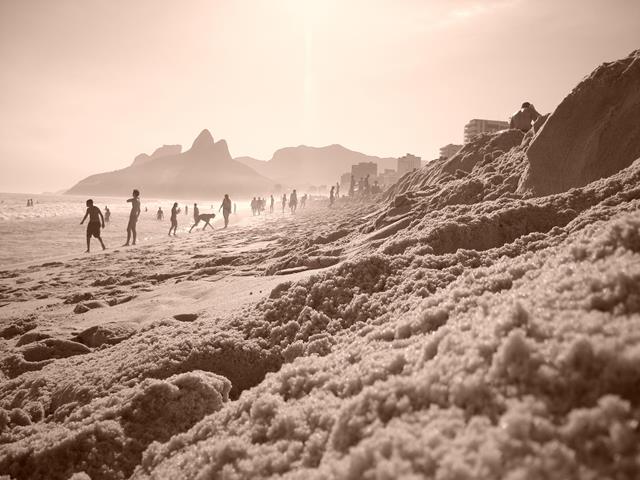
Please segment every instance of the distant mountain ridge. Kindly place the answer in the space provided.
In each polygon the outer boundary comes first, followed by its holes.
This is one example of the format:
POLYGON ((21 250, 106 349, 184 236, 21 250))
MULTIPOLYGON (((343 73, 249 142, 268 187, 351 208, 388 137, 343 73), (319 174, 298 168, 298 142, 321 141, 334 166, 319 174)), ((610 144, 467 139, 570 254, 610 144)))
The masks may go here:
POLYGON ((182 145, 164 145, 161 147, 159 147, 150 155, 143 153, 136 156, 131 166, 138 166, 148 162, 156 158, 173 155, 179 155, 182 151, 182 145))
POLYGON ((300 146, 282 148, 276 151, 268 162, 247 156, 232 158, 225 140, 216 141, 206 128, 195 139, 190 149, 183 152, 181 145, 164 145, 158 148, 150 155, 143 153, 136 156, 130 166, 115 171, 96 174, 82 180, 68 190, 67 194, 128 196, 133 188, 138 188, 144 196, 191 198, 197 197, 216 198, 226 193, 233 195, 258 195, 275 191, 275 186, 303 189, 310 186, 330 185, 339 181, 341 175, 351 171, 351 165, 363 162, 376 162, 380 173, 386 168, 395 168, 397 160, 393 158, 383 158, 354 151, 337 144, 321 147, 300 146))
POLYGON ((70 194, 105 195, 128 195, 133 188, 139 189, 144 196, 191 198, 216 198, 228 193, 232 195, 252 195, 272 189, 274 183, 246 165, 231 158, 226 140, 215 141, 210 132, 205 129, 197 137, 189 150, 182 152, 181 145, 165 145, 155 150, 152 155, 141 154, 136 157, 130 166, 119 170, 92 175, 80 181, 65 193, 70 194))
POLYGON ((384 158, 368 155, 351 150, 339 144, 335 144, 323 147, 313 147, 302 145, 295 147, 287 147, 277 150, 269 161, 264 161, 245 156, 234 159, 250 167, 259 173, 282 185, 302 187, 310 185, 328 185, 339 181, 341 175, 351 171, 351 165, 363 162, 374 162, 378 164, 378 171, 382 172, 385 168, 395 169, 397 160, 393 158, 384 158))

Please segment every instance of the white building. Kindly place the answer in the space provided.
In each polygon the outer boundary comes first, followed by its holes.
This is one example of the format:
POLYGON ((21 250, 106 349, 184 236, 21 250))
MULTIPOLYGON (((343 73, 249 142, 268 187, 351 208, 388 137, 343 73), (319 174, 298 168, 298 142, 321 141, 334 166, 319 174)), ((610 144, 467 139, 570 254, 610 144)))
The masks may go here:
POLYGON ((398 176, 401 176, 416 169, 421 169, 421 158, 417 156, 407 153, 406 155, 397 159, 397 170, 398 176))
POLYGON ((443 158, 450 158, 454 155, 461 149, 463 145, 451 144, 446 145, 440 148, 440 157, 443 158))
POLYGON ((509 128, 509 123, 505 121, 478 119, 472 119, 464 126, 464 142, 467 143, 475 136, 481 133, 490 133, 504 130, 509 128))

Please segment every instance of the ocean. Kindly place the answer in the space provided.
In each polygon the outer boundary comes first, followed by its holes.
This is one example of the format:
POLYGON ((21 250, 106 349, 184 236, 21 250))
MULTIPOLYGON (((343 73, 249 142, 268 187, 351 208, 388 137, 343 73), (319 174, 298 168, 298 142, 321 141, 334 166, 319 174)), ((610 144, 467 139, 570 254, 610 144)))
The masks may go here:
MULTIPOLYGON (((0 193, 0 269, 28 262, 53 259, 61 257, 82 255, 86 247, 86 224, 79 225, 86 211, 86 196, 64 195, 36 195, 28 194, 0 193), (33 199, 34 207, 26 207, 29 198, 33 199)), ((166 240, 170 222, 170 213, 174 200, 148 199, 142 197, 142 211, 137 226, 138 238, 137 243, 142 244, 166 240), (158 221, 156 216, 159 206, 164 212, 164 220, 158 221)), ((108 249, 122 246, 126 240, 126 226, 128 222, 130 207, 125 198, 113 197, 92 197, 95 205, 99 207, 104 215, 105 205, 111 210, 111 218, 102 233, 103 240, 108 249)), ((178 217, 178 236, 186 234, 193 223, 193 200, 183 200, 178 202, 182 211, 178 217), (189 214, 185 215, 185 205, 189 205, 189 214)), ((215 202, 208 200, 196 200, 201 213, 216 213, 216 218, 210 223, 217 229, 223 226, 222 214, 218 212, 221 199, 215 202)), ((237 206, 237 214, 231 216, 230 227, 250 220, 251 215, 247 200, 238 201, 234 200, 237 206)), ((92 239, 91 252, 97 252, 101 250, 100 244, 96 239, 92 239)), ((201 222, 198 228, 203 228, 201 222)))

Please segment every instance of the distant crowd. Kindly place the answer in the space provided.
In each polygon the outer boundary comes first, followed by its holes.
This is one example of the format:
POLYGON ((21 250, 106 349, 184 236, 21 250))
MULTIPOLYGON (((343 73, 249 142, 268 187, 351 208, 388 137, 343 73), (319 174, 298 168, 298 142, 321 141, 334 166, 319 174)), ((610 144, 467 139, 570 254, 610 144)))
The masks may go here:
MULTIPOLYGON (((299 203, 300 209, 305 209, 308 196, 306 193, 298 199, 298 195, 296 189, 293 189, 287 200, 287 194, 283 194, 281 201, 281 210, 284 215, 287 206, 289 208, 291 213, 294 214, 297 210, 299 203)), ((250 204, 253 216, 261 215, 262 213, 266 212, 267 200, 261 197, 253 197, 250 204)), ((275 197, 271 194, 269 198, 269 213, 274 213, 275 207, 275 197)))
MULTIPOLYGON (((87 253, 90 252, 91 237, 97 238, 104 251, 106 247, 101 237, 101 231, 110 220, 111 212, 106 205, 103 212, 94 204, 92 199, 88 199, 86 203, 87 209, 84 217, 80 223, 82 225, 88 219, 86 234, 87 253)), ((137 223, 141 212, 140 191, 134 188, 131 198, 127 199, 131 206, 127 228, 127 238, 124 246, 135 245, 137 237, 137 223)), ((203 221, 203 231, 208 227, 213 228, 210 222, 216 217, 216 213, 201 213, 198 204, 194 202, 192 210, 194 222, 189 229, 189 233, 203 221)), ((224 228, 228 227, 230 214, 236 212, 236 204, 232 202, 228 194, 225 194, 218 211, 222 211, 224 222, 224 228)), ((292 214, 296 212, 298 205, 297 191, 294 188, 288 199, 285 193, 282 198, 282 212, 284 212, 287 204, 292 214)), ((169 235, 177 236, 178 216, 182 211, 175 201, 171 209, 169 235)), ((261 197, 253 197, 250 205, 254 216, 259 215, 266 210, 266 200, 261 197)), ((160 221, 164 220, 164 212, 160 206, 156 213, 156 219, 160 221)), ((300 207, 305 208, 308 197, 306 193, 300 199, 300 207)), ((270 213, 274 212, 275 199, 271 194, 270 199, 270 213)), ((189 207, 185 204, 184 211, 186 216, 189 212, 189 207)))
MULTIPOLYGON (((91 237, 97 238, 104 250, 106 248, 101 238, 100 231, 110 220, 111 212, 106 206, 104 216, 99 208, 93 205, 93 200, 89 199, 86 203, 87 209, 81 225, 89 218, 86 232, 87 252, 90 252, 90 243, 91 237)), ((348 198, 364 198, 383 192, 377 181, 371 184, 369 174, 357 180, 351 175, 348 194, 348 198)), ((513 115, 510 120, 510 128, 517 129, 527 132, 531 129, 532 125, 540 116, 532 104, 524 101, 520 110, 513 115)), ((136 189, 127 201, 131 206, 127 231, 127 239, 124 246, 135 245, 137 236, 136 227, 141 210, 139 197, 141 193, 136 189)), ((283 215, 287 206, 292 214, 296 213, 299 205, 302 210, 306 207, 308 195, 304 194, 299 199, 295 188, 287 198, 286 193, 281 196, 281 208, 283 215)), ((203 221, 203 231, 208 226, 213 229, 210 222, 216 215, 212 213, 200 213, 198 205, 193 203, 193 214, 194 222, 189 229, 189 233, 203 221)), ((236 213, 236 206, 226 193, 218 211, 222 211, 224 222, 224 228, 228 227, 230 212, 236 213)), ((260 215, 266 211, 267 199, 258 196, 251 199, 250 206, 254 216, 260 215)), ((177 218, 181 211, 176 201, 171 210, 169 235, 176 235, 178 223, 177 218)), ((340 183, 331 186, 329 194, 329 207, 331 208, 340 197, 340 183)), ((274 195, 269 196, 269 212, 274 214, 275 204, 274 195)), ((164 220, 164 213, 159 206, 156 216, 157 220, 164 220)), ((28 199, 26 207, 33 207, 33 199, 28 199)), ((185 215, 188 215, 188 206, 185 205, 185 215)))

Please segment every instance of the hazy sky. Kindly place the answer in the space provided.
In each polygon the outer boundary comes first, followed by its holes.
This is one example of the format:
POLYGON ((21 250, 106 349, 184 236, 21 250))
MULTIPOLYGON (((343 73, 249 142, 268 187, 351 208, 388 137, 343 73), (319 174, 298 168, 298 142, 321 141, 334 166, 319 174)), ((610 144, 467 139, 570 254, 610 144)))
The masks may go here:
POLYGON ((268 159, 277 148, 302 144, 321 146, 337 142, 368 154, 396 157, 410 151, 427 159, 437 157, 440 145, 462 142, 463 125, 471 118, 505 119, 526 99, 543 112, 552 110, 579 80, 604 61, 615 60, 640 47, 640 0, 42 0, 0 0, 0 191, 40 191, 67 188, 88 174, 125 167, 141 152, 151 153, 158 145, 177 143, 188 146, 203 128, 228 141, 232 155, 268 159))

